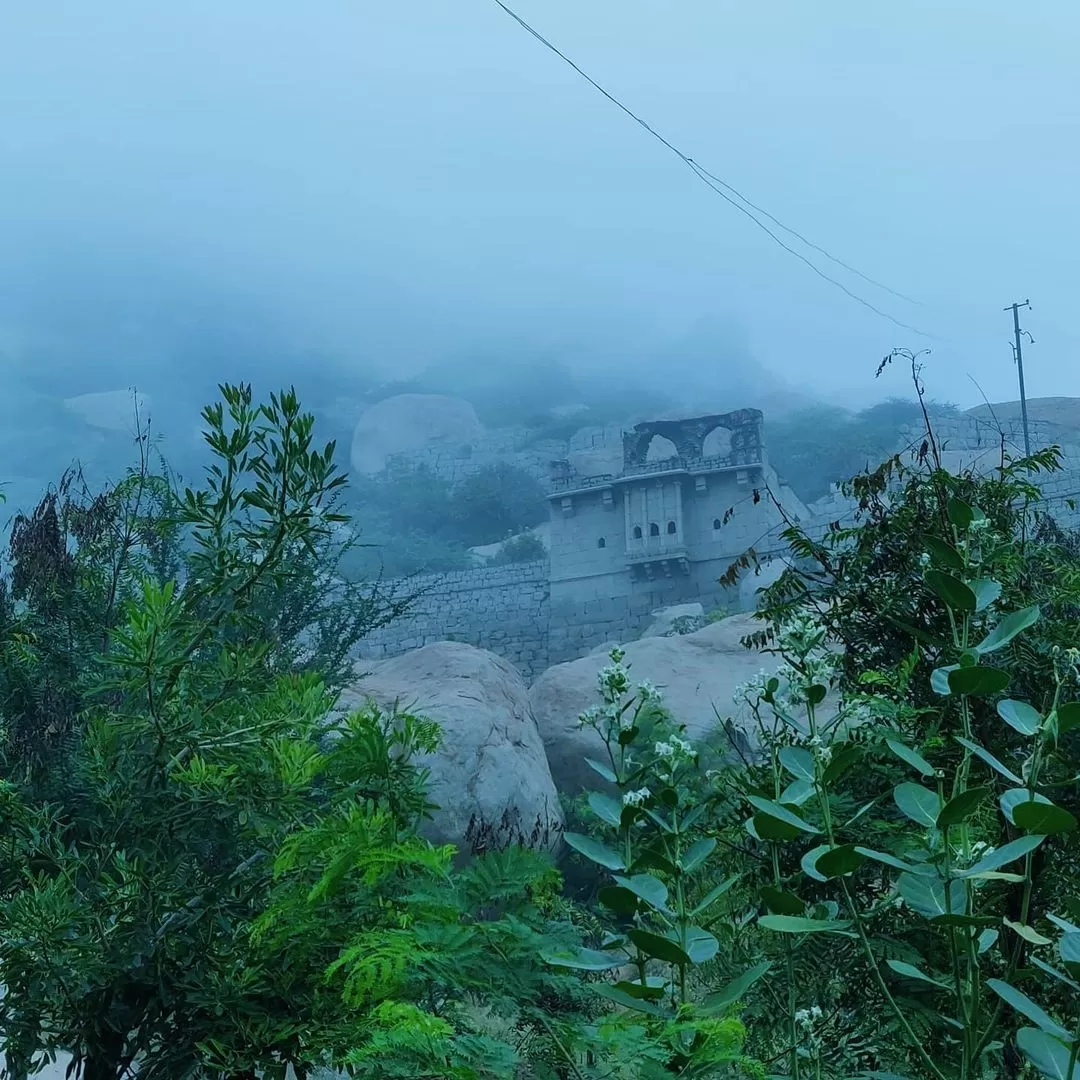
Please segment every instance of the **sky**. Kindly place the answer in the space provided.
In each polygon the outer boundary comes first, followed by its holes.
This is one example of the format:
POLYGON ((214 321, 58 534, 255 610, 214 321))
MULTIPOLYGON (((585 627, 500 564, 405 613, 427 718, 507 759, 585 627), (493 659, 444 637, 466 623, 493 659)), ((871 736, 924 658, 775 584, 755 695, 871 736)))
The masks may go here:
POLYGON ((930 349, 925 376, 932 396, 968 405, 1017 397, 1008 303, 1030 297, 1024 359, 1029 396, 1080 395, 1080 330, 1070 316, 1080 277, 1080 5, 1068 0, 1022 5, 995 0, 775 0, 754 5, 717 0, 513 0, 515 10, 680 149, 779 219, 864 273, 920 302, 904 301, 802 247, 822 270, 920 335, 867 310, 788 253, 488 0, 343 0, 149 4, 142 0, 6 5, 0 52, 0 365, 53 383, 60 396, 132 385, 163 389, 321 367, 346 383, 373 366, 395 378, 454 355, 507 364, 543 356, 677 380, 679 342, 698 341, 695 366, 759 364, 782 385, 848 404, 908 392, 902 372, 873 379, 878 360, 893 348, 930 349))

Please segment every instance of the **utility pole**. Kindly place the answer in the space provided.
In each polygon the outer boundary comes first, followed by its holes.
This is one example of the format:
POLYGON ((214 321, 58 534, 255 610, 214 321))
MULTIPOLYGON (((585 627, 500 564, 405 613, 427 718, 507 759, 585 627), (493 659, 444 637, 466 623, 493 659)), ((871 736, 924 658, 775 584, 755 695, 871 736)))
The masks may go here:
POLYGON ((1021 303, 1015 302, 1003 310, 1007 311, 1012 310, 1014 329, 1014 355, 1018 370, 1021 409, 1025 450, 1025 456, 1030 457, 1031 452, 1025 388, 1023 366, 1021 339, 1022 334, 1027 334, 1030 342, 1035 343, 1030 334, 1020 328, 1018 312, 1020 308, 1031 308, 1029 299, 1021 303))

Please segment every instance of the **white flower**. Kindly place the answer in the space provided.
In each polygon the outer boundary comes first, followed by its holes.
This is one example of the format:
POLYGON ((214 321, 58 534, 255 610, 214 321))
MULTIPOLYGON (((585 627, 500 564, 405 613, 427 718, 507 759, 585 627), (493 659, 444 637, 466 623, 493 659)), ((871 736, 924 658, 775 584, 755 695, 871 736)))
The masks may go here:
POLYGON ((669 742, 656 742, 654 749, 656 754, 662 758, 670 758, 674 756, 675 752, 675 746, 669 742))
POLYGON ((647 787, 643 787, 635 791, 629 791, 624 794, 622 803, 626 806, 641 806, 651 795, 650 791, 647 787))
POLYGON ((649 680, 643 680, 637 684, 637 691, 642 703, 653 701, 659 702, 662 696, 657 688, 649 680))
POLYGON ((578 720, 580 726, 593 726, 598 722, 602 714, 600 708, 596 706, 592 706, 579 714, 578 720))
POLYGON ((930 565, 931 559, 929 553, 923 552, 918 559, 918 563, 920 567, 925 568, 930 565))

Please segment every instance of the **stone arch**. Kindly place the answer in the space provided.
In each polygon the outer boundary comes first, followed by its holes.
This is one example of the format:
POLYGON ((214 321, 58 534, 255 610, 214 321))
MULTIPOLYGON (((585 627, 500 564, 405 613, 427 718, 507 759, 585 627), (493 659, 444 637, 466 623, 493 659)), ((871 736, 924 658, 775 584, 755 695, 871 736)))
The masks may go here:
POLYGON ((649 533, 650 537, 658 537, 660 534, 660 529, 657 523, 654 522, 649 524, 649 533))
POLYGON ((732 451, 733 435, 732 431, 724 425, 717 425, 707 432, 703 440, 701 456, 705 458, 724 458, 729 457, 732 451))
POLYGON ((649 463, 660 462, 670 460, 679 456, 679 451, 675 443, 665 435, 659 434, 654 434, 648 444, 644 460, 649 463))

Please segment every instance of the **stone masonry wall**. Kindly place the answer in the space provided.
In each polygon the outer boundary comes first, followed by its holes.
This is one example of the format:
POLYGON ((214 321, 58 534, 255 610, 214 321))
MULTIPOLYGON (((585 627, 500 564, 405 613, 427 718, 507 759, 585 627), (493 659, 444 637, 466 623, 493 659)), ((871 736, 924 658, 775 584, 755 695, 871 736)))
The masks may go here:
POLYGON ((410 614, 363 640, 358 649, 360 659, 381 659, 439 641, 453 640, 486 649, 512 662, 528 679, 548 667, 549 563, 545 560, 531 563, 491 567, 416 578, 408 582, 409 591, 422 591, 410 614))

